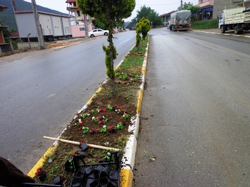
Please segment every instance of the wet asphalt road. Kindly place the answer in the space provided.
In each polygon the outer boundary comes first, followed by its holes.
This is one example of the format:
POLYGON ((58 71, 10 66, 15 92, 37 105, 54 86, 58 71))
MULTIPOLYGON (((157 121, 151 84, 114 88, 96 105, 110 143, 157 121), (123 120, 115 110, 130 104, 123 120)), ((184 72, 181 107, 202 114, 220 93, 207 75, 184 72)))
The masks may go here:
MULTIPOLYGON (((82 108, 100 86, 100 85, 106 78, 106 69, 104 61, 105 55, 102 49, 103 44, 107 45, 106 37, 102 37, 59 50, 54 49, 24 53, 0 59, 0 101, 1 105, 0 110, 0 156, 6 158, 25 173, 27 173, 45 152, 54 141, 44 140, 42 136, 48 136, 57 137, 72 119, 78 110, 82 108)), ((115 45, 119 55, 114 65, 118 65, 122 59, 129 51, 135 43, 135 32, 131 31, 113 35, 118 38, 114 40, 115 45)))
POLYGON ((166 28, 150 30, 151 38, 146 78, 146 85, 142 105, 140 131, 138 141, 134 171, 134 187, 154 186, 171 187, 179 186, 184 187, 246 187, 250 185, 250 38, 245 38, 189 32, 170 32, 166 28), (156 161, 150 161, 149 156, 156 156, 156 161))

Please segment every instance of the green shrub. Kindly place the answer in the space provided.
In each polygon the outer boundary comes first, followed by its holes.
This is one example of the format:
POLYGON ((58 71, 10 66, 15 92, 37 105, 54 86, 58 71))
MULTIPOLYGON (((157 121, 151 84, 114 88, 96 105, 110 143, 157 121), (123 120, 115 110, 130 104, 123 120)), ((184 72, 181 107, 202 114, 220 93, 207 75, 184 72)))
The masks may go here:
POLYGON ((199 21, 192 22, 191 27, 193 29, 209 29, 218 28, 218 19, 213 19, 209 20, 199 21))

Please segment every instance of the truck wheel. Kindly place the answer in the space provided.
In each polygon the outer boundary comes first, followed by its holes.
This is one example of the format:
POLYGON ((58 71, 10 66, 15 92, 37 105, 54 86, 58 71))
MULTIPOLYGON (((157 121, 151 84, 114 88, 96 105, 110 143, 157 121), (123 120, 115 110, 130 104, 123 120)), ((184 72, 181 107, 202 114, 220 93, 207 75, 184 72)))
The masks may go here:
POLYGON ((221 26, 220 29, 221 29, 221 33, 225 33, 226 29, 225 30, 225 26, 221 26))
POLYGON ((168 27, 170 28, 170 31, 172 31, 172 26, 168 27))
POLYGON ((237 27, 234 28, 234 33, 237 34, 239 34, 239 31, 237 27))

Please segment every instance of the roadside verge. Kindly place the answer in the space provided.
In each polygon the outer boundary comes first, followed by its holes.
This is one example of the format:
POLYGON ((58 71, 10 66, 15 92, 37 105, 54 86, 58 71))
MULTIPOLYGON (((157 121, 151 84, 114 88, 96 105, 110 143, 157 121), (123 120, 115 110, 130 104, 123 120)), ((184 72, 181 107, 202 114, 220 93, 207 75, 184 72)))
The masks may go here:
MULTIPOLYGON (((120 174, 121 180, 121 186, 132 186, 133 179, 133 175, 132 171, 134 166, 136 149, 138 133, 139 131, 139 118, 141 109, 141 105, 143 96, 143 92, 145 81, 146 68, 147 62, 149 44, 149 40, 146 47, 146 51, 144 55, 144 59, 141 68, 141 84, 138 92, 137 103, 136 115, 132 127, 133 135, 130 135, 125 148, 124 149, 125 154, 124 155, 122 159, 122 167, 123 167, 120 174)), ((47 156, 53 153, 56 147, 57 142, 54 142, 53 144, 46 152, 30 171, 27 176, 34 177, 36 173, 38 168, 42 167, 43 163, 44 163, 47 156)), ((103 90, 100 87, 96 92, 87 103, 87 104, 83 106, 81 110, 78 112, 80 112, 86 109, 86 106, 92 103, 92 99, 100 92, 103 90)))

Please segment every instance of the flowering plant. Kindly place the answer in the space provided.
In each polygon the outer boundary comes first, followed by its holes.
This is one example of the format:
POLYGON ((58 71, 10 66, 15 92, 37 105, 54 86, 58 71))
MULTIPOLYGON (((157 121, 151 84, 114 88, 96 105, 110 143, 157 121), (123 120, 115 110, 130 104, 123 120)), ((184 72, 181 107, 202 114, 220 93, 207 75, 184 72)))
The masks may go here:
POLYGON ((36 174, 35 172, 36 177, 37 175, 40 181, 44 181, 46 178, 46 171, 44 170, 41 169, 43 168, 38 168, 36 174))
POLYGON ((129 120, 130 119, 130 115, 129 115, 126 113, 124 113, 122 117, 126 120, 129 120))
POLYGON ((83 134, 85 134, 89 132, 89 127, 82 127, 83 134))
POLYGON ((99 132, 102 133, 106 133, 107 131, 106 125, 104 125, 103 128, 101 128, 99 132))

